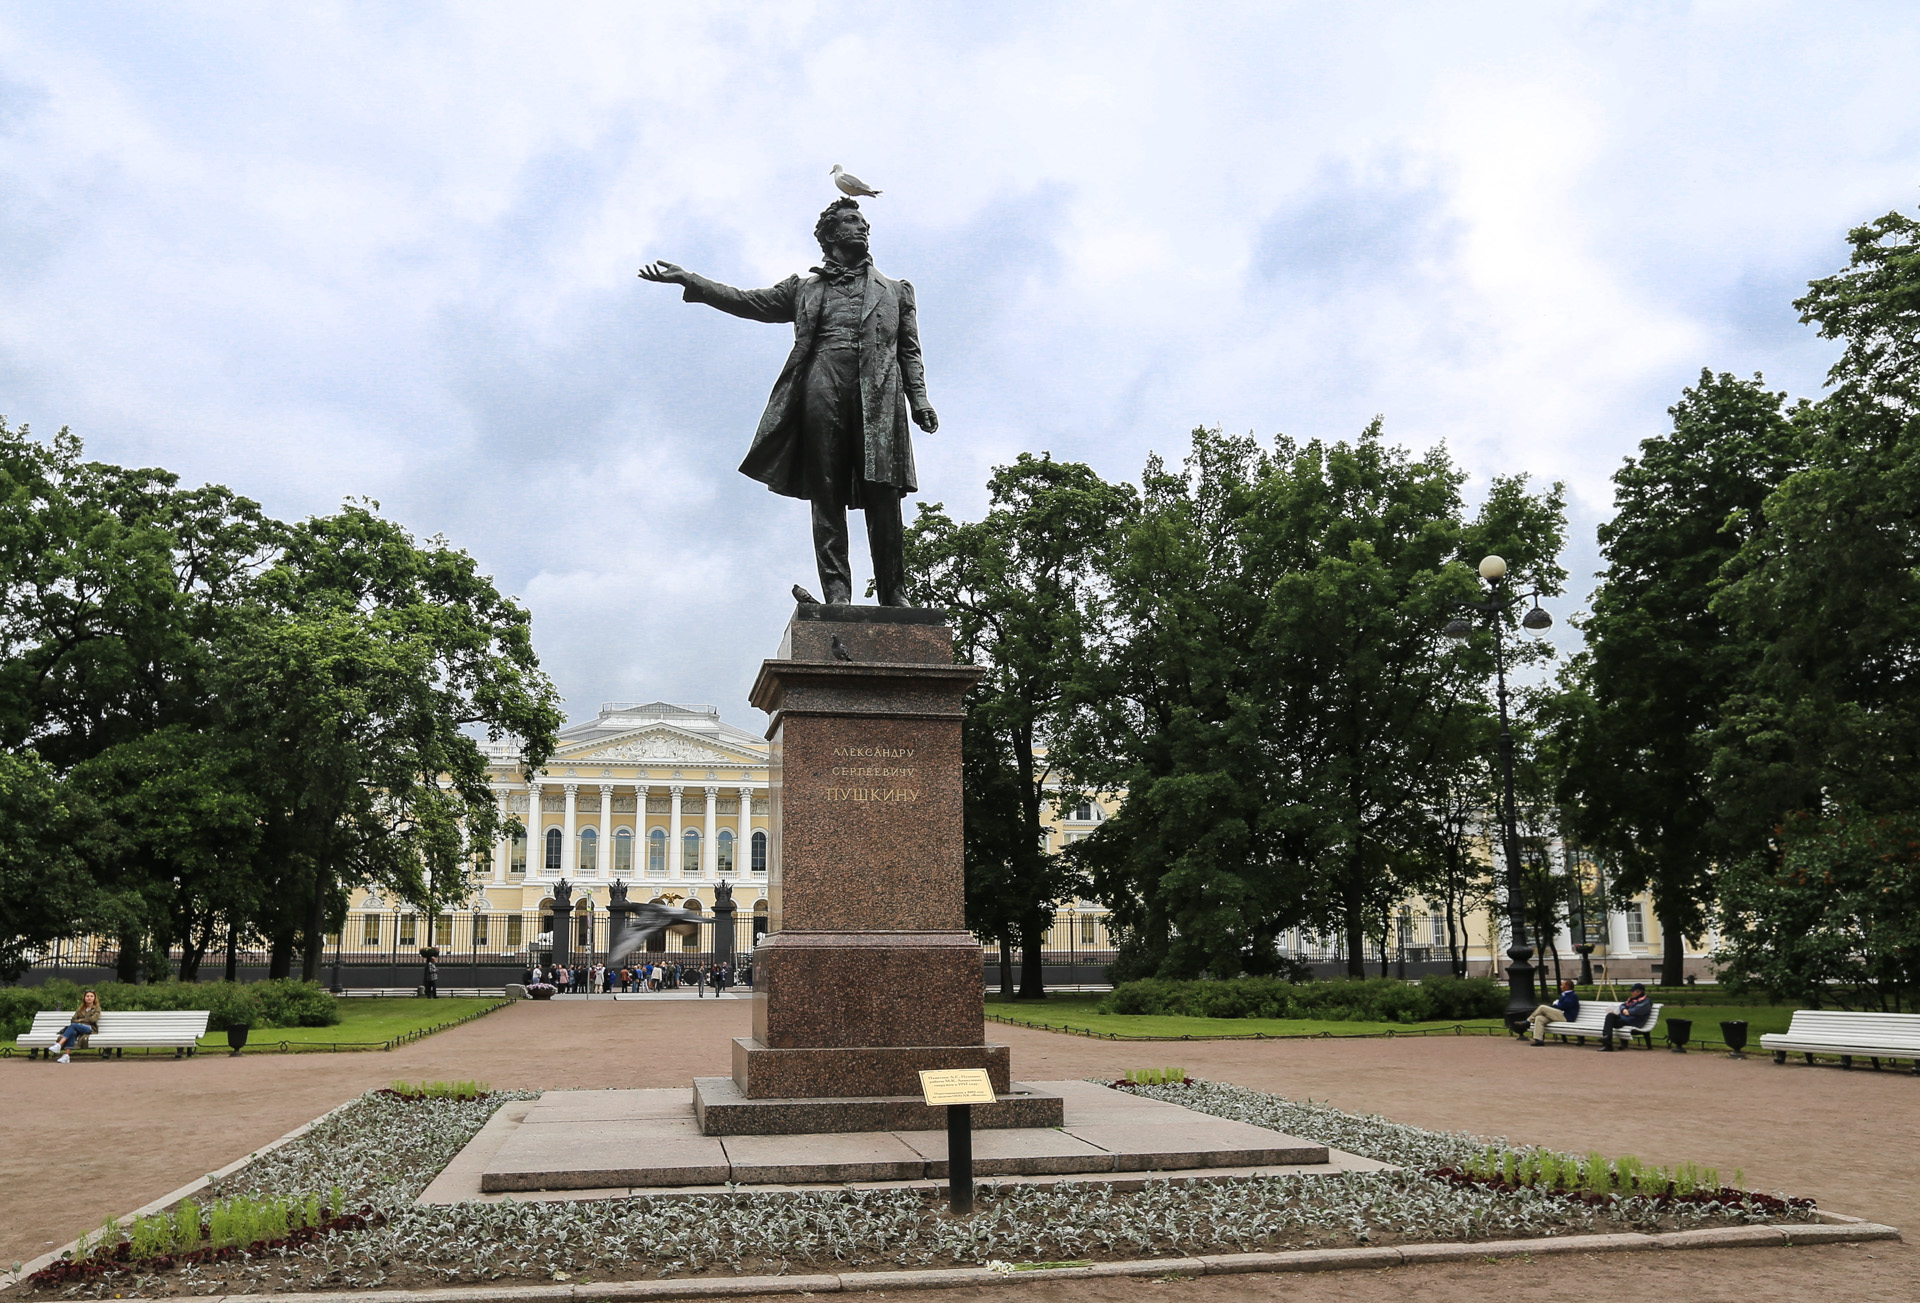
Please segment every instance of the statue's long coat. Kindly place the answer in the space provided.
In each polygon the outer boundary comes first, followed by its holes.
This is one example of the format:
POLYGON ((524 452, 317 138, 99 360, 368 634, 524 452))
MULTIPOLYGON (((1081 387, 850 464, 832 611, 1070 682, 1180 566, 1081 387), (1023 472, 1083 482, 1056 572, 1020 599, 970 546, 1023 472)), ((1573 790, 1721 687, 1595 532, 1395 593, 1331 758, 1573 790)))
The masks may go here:
MULTIPOLYGON (((908 402, 927 407, 913 286, 907 281, 890 279, 869 266, 863 305, 859 376, 864 434, 864 479, 910 493, 918 489, 908 421, 908 402)), ((772 323, 794 322, 795 344, 776 382, 740 471, 784 496, 808 497, 804 463, 800 455, 802 392, 828 285, 820 276, 792 276, 768 289, 742 290, 692 275, 682 294, 687 302, 702 302, 737 316, 772 323)))

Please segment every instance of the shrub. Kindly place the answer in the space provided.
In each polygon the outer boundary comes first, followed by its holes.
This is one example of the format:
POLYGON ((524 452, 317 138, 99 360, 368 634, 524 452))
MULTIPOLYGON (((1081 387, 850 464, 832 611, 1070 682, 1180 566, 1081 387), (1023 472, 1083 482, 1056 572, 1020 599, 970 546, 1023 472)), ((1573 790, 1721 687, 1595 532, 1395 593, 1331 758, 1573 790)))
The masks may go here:
POLYGON ((1379 978, 1294 982, 1268 977, 1244 977, 1221 981, 1180 981, 1152 978, 1121 984, 1098 1006, 1101 1013, 1226 1018, 1312 1019, 1330 1021, 1373 1021, 1401 1023, 1495 1017, 1505 1008, 1506 991, 1490 979, 1429 978, 1418 984, 1379 978))
MULTIPOLYGON (((255 1027, 330 1026, 341 1021, 336 998, 318 984, 289 978, 249 983, 191 983, 169 982, 146 984, 101 983, 88 988, 97 991, 103 1010, 210 1010, 209 1029, 218 1032, 238 1022, 255 1027)), ((40 986, 0 988, 0 1035, 17 1036, 30 1028, 34 1014, 43 1010, 77 1008, 83 987, 60 979, 40 986)))

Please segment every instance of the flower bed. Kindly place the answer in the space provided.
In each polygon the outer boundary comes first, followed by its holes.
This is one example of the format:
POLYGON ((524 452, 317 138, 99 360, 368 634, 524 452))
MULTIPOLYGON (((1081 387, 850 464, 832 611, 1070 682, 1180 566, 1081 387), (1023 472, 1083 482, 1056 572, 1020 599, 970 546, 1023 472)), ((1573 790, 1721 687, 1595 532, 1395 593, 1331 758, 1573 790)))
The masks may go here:
MULTIPOLYGON (((501 1103, 529 1095, 500 1091, 482 1099, 428 1098, 373 1092, 223 1181, 214 1196, 291 1200, 336 1188, 366 1223, 207 1260, 172 1264, 124 1262, 57 1288, 58 1297, 94 1297, 418 1286, 509 1280, 595 1282, 629 1278, 1070 1261, 1412 1242, 1527 1238, 1630 1230, 1655 1231, 1809 1217, 1804 1203, 1782 1212, 1720 1201, 1684 1202, 1643 1197, 1575 1198, 1557 1190, 1463 1176, 1489 1152, 1482 1138, 1426 1131, 1233 1087, 1197 1083, 1130 1087, 1138 1092, 1411 1166, 1399 1171, 1150 1184, 1136 1193, 1093 1182, 982 1185, 973 1218, 949 1217, 944 1202, 914 1190, 847 1190, 422 1206, 413 1201, 501 1103)), ((13 1292, 43 1299, 57 1292, 27 1284, 13 1292)))

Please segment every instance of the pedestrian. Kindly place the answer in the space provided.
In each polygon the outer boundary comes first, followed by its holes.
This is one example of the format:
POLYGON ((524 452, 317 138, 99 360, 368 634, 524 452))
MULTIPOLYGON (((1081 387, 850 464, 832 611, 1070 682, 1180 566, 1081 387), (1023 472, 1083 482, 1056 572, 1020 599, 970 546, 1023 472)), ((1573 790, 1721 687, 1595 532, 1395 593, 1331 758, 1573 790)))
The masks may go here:
POLYGON ((1580 1002, 1572 979, 1563 979, 1559 982, 1560 994, 1552 1003, 1539 1005, 1529 1019, 1532 1027, 1531 1043, 1536 1046, 1544 1045, 1545 1026, 1551 1023, 1560 1023, 1577 1020, 1580 1002))
POLYGON ((429 954, 424 965, 423 984, 425 997, 431 999, 437 999, 438 967, 434 957, 429 954))
POLYGON ((56 1035, 56 1047, 60 1052, 57 1063, 70 1064, 70 1051, 97 1031, 101 1010, 96 992, 87 989, 83 994, 80 1006, 72 1016, 69 1023, 56 1035))
POLYGON ((1630 989, 1628 998, 1617 1012, 1608 1012, 1604 1018, 1600 1049, 1609 1052, 1614 1050, 1613 1034, 1618 1029, 1624 1028, 1629 1029, 1629 1048, 1631 1044, 1631 1031, 1647 1028, 1652 1003, 1643 983, 1635 983, 1630 989))

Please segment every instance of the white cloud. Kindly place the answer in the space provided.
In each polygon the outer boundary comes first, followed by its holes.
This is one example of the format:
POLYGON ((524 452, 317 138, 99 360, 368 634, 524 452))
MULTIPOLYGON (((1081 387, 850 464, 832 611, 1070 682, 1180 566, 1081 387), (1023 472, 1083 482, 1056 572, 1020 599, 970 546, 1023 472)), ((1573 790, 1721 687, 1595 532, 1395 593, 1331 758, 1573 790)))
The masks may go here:
POLYGON ((1610 472, 1704 364, 1812 392, 1832 350, 1792 321, 1796 287, 1841 263, 1849 224, 1913 201, 1920 109, 1910 92, 1920 21, 1906 6, 1215 6, 1101 5, 505 5, 12 9, 0 29, 0 412, 45 428, 71 423, 99 455, 221 480, 291 516, 367 493, 421 534, 445 532, 533 605, 537 645, 572 701, 671 696, 719 702, 739 722, 755 663, 777 643, 789 583, 810 581, 804 505, 773 498, 733 472, 789 340, 785 330, 724 319, 632 277, 643 259, 663 255, 732 281, 767 283, 814 260, 809 231, 836 161, 888 191, 871 205, 880 265, 917 283, 941 435, 920 441, 923 496, 974 512, 990 465, 1040 447, 1131 477, 1151 448, 1177 457, 1193 424, 1344 438, 1380 411, 1396 438, 1447 442, 1478 476, 1521 470, 1568 479, 1583 528, 1606 510, 1610 472))

